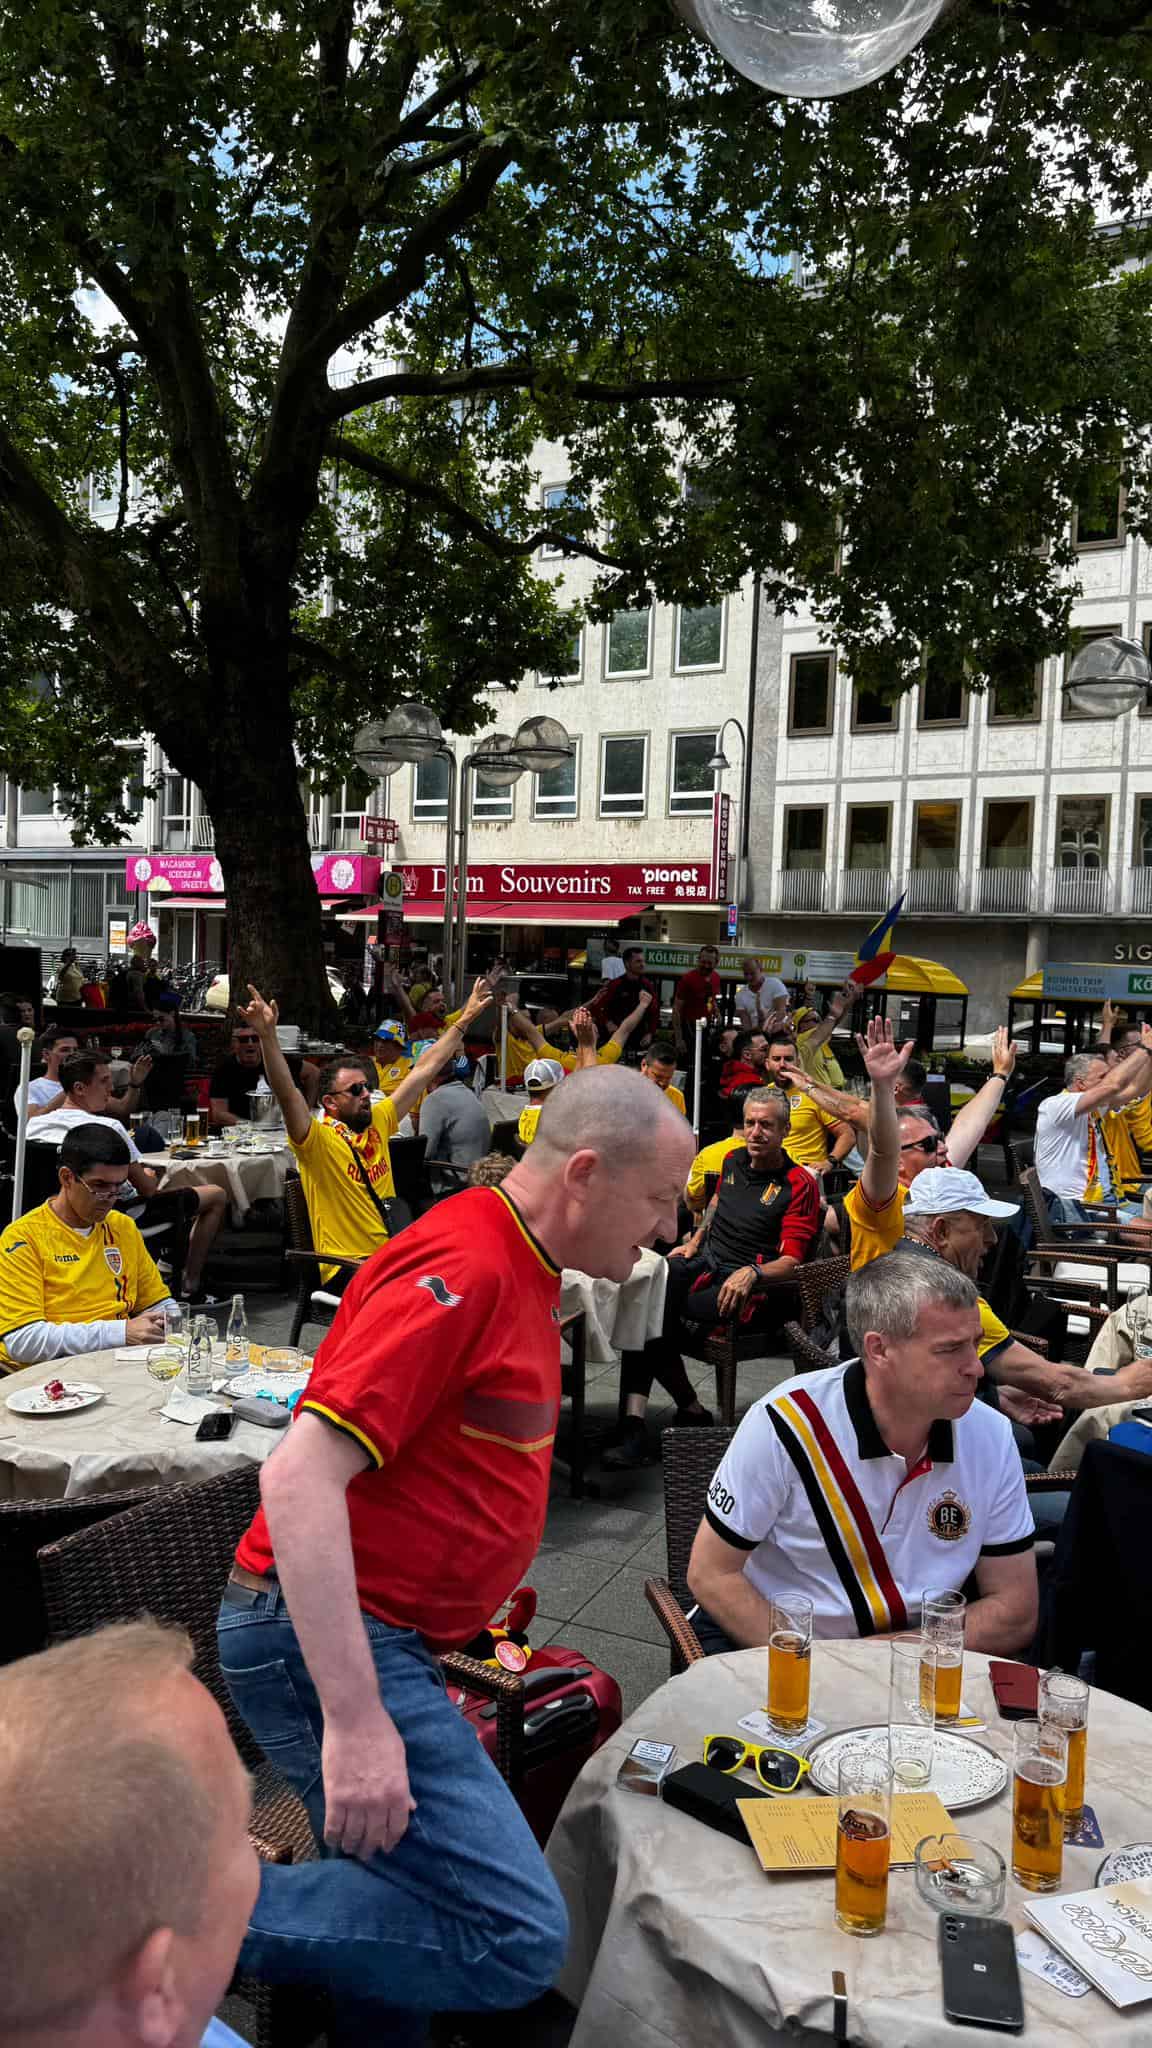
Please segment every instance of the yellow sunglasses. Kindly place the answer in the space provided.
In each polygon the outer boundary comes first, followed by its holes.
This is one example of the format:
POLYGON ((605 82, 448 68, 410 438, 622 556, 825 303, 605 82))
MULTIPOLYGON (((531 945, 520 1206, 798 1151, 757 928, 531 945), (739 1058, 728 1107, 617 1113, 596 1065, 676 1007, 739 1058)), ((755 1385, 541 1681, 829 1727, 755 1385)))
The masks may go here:
POLYGON ((759 1784, 769 1793, 783 1795, 794 1792, 810 1769, 808 1758, 782 1748, 757 1745, 724 1734, 713 1734, 704 1738, 703 1763, 726 1774, 735 1774, 746 1764, 753 1764, 759 1784))

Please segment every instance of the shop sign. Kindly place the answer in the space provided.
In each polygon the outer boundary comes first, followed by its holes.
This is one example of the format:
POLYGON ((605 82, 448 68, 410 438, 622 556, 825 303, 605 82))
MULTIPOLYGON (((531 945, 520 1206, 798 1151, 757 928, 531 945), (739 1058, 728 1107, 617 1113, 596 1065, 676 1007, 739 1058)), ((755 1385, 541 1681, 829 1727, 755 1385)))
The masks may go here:
POLYGON ((359 838, 367 845, 380 847, 392 845, 397 841, 399 834, 398 822, 392 819, 368 814, 361 814, 359 838))
POLYGON ((1152 967, 1142 970, 1125 965, 1045 966, 1042 978, 1042 993, 1045 998, 1057 1001, 1085 1001, 1100 1002, 1105 999, 1152 998, 1152 967))
POLYGON ((107 951, 110 956, 125 956, 128 951, 128 938, 129 922, 125 917, 110 916, 107 921, 107 951))
MULTIPOLYGON (((468 900, 486 905, 506 905, 512 922, 517 904, 556 904, 560 923, 566 906, 585 908, 623 903, 706 903, 713 900, 710 863, 627 864, 577 861, 561 863, 479 863, 468 867, 468 900)), ((446 872, 443 865, 407 864, 402 870, 407 899, 432 902, 443 898, 446 872)))
MULTIPOLYGON (((854 955, 846 953, 796 951, 786 953, 752 952, 749 948, 720 947, 718 971, 722 980, 742 981, 744 960, 755 957, 765 974, 779 976, 789 982, 811 979, 821 983, 836 983, 845 979, 855 963, 854 955)), ((680 972, 697 964, 699 946, 645 944, 643 948, 647 967, 653 971, 680 972)), ((883 987, 882 979, 872 986, 883 987)))
MULTIPOLYGON (((713 800, 713 827, 712 872, 717 900, 726 900, 729 892, 730 798, 722 792, 715 792, 713 800)), ((730 936, 736 935, 732 929, 730 936)))
MULTIPOLYGON (((167 881, 174 896, 185 894, 224 894, 224 883, 220 863, 214 854, 177 854, 150 853, 129 855, 126 864, 126 879, 129 890, 146 889, 156 878, 167 881)), ((381 865, 379 856, 339 853, 312 854, 311 863, 316 886, 322 894, 377 896, 381 865)))

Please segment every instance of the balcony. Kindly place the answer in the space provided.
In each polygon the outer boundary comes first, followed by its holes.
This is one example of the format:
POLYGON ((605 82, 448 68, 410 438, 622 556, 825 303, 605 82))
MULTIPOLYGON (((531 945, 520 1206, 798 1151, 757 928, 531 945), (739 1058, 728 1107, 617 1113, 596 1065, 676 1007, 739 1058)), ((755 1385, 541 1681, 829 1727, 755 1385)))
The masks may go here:
POLYGON ((893 875, 890 868, 861 866, 841 871, 838 909, 844 912, 882 912, 889 908, 894 899, 893 875))
POLYGON ((1124 910, 1131 914, 1152 914, 1152 864, 1128 869, 1126 878, 1124 910))
POLYGON ((980 912, 1003 915, 1028 913, 1033 909, 1034 879, 1031 867, 992 867, 984 866, 977 871, 974 897, 975 905, 980 912))
MULTIPOLYGON (((178 840, 166 836, 163 842, 169 850, 187 848, 200 852, 213 852, 215 848, 214 822, 206 812, 202 811, 186 825, 184 837, 178 840)), ((314 851, 325 847, 320 813, 308 813, 309 844, 314 851)), ((345 838, 333 838, 331 850, 343 850, 350 842, 345 838)), ((351 842, 359 846, 358 831, 351 842)))
POLYGON ((904 909, 905 913, 954 914, 965 907, 963 879, 959 867, 911 868, 907 877, 904 909))
POLYGON ((777 907, 782 911, 823 912, 828 906, 828 878, 823 869, 787 869, 778 874, 775 894, 777 907))
POLYGON ((1046 908, 1052 913, 1095 916, 1110 914, 1113 906, 1113 890, 1111 872, 1103 867, 1061 867, 1049 872, 1046 908))

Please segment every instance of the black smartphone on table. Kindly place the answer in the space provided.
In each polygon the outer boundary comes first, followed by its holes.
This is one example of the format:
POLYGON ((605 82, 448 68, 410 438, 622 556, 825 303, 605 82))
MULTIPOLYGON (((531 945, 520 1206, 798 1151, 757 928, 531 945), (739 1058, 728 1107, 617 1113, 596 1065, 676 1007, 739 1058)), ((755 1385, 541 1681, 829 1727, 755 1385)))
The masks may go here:
POLYGON ((215 1442, 226 1440, 232 1432, 236 1418, 231 1411, 221 1410, 203 1417, 196 1430, 196 1441, 215 1442))
POLYGON ((1024 2028, 1025 2016, 1013 1927, 1007 1921, 990 1917, 947 1914, 940 1917, 939 1934, 944 2014, 950 2021, 1020 2033, 1024 2028))

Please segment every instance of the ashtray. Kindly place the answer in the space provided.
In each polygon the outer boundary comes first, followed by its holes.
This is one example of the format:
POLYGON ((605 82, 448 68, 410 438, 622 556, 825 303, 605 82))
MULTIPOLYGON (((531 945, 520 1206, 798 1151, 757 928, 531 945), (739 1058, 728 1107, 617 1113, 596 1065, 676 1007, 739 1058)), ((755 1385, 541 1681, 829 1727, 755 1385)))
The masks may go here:
POLYGON ((1005 1894, 1005 1863, 996 1848, 972 1837, 951 1833, 922 1839, 914 1849, 915 1886, 923 1901, 939 1912, 993 1916, 1000 1914, 1005 1894))

